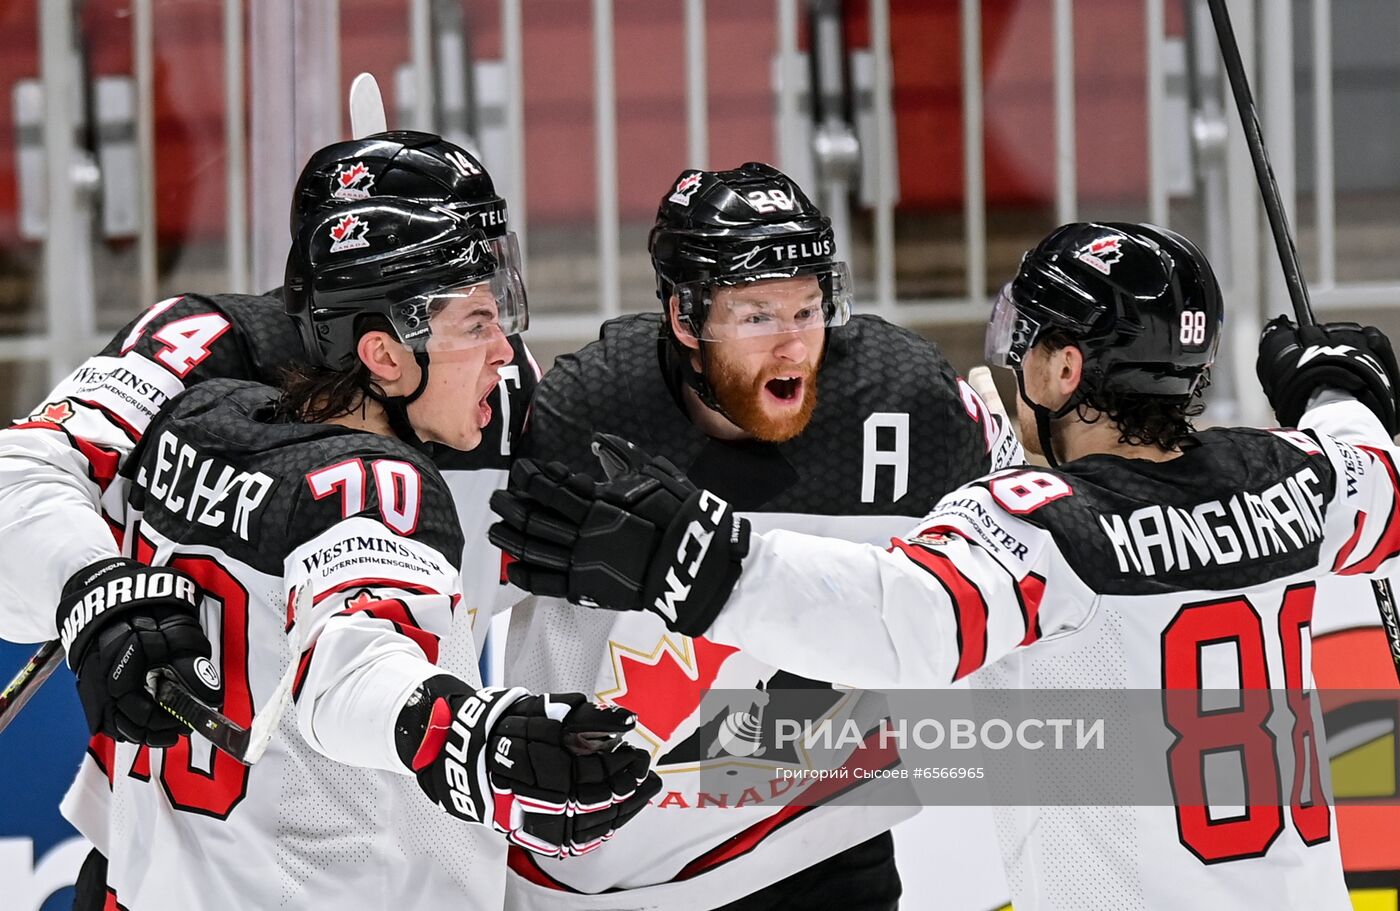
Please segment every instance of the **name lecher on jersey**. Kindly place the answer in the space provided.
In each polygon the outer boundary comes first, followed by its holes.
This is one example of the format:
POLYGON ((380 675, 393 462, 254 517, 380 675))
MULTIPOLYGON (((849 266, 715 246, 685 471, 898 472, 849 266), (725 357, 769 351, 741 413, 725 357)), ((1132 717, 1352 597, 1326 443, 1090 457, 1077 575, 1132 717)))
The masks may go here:
POLYGON ((271 477, 261 472, 242 471, 219 459, 203 454, 168 431, 163 431, 158 439, 155 459, 148 478, 146 467, 142 467, 138 480, 169 512, 214 529, 223 530, 251 543, 249 525, 265 506, 274 483, 271 477))

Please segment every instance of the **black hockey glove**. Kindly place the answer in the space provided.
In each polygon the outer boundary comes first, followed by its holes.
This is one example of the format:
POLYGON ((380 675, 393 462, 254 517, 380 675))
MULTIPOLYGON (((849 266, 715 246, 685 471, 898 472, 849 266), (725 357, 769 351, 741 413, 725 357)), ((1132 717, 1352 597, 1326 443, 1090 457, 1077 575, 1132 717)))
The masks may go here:
POLYGON ((123 740, 159 748, 173 746, 189 729, 157 705, 146 689, 148 672, 168 667, 198 699, 215 708, 224 704, 220 676, 210 659, 211 645, 199 623, 200 590, 192 578, 180 571, 163 567, 149 567, 124 558, 109 558, 85 568, 67 581, 57 611, 57 625, 70 668, 76 673, 79 697, 92 734, 102 733, 123 740))
POLYGON ((1389 339, 1378 329, 1347 322, 1298 327, 1289 318, 1280 316, 1268 323, 1261 336, 1257 372, 1265 393, 1281 426, 1297 426, 1309 399, 1319 388, 1332 387, 1348 392, 1374 412, 1392 437, 1400 431, 1400 421, 1397 417, 1396 390, 1400 382, 1400 371, 1389 339))
POLYGON ((513 464, 508 490, 494 492, 490 505, 504 520, 490 527, 489 540, 516 560, 506 568, 510 582, 535 594, 563 598, 586 606, 620 610, 650 610, 661 616, 670 629, 692 636, 705 634, 738 580, 749 545, 749 522, 736 516, 727 502, 706 490, 696 488, 669 460, 651 457, 619 437, 598 434, 593 446, 611 477, 600 484, 584 475, 573 475, 562 463, 539 464, 525 458, 513 464))
POLYGON ((580 694, 529 695, 523 688, 472 690, 466 683, 448 674, 426 680, 401 710, 395 733, 400 758, 417 776, 420 785, 431 800, 456 817, 504 832, 510 843, 547 856, 579 855, 592 851, 641 810, 660 789, 660 778, 651 771, 647 752, 621 743, 621 737, 634 728, 636 716, 620 708, 595 705, 580 694))

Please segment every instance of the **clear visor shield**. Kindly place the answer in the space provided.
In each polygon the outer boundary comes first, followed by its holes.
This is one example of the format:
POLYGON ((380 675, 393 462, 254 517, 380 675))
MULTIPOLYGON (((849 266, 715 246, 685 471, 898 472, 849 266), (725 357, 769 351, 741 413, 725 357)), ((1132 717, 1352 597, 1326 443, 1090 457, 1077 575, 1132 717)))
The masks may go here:
POLYGON ((501 235, 488 238, 488 245, 493 256, 501 269, 509 269, 518 275, 523 274, 521 268, 522 263, 518 239, 514 232, 507 232, 501 235))
POLYGON ((499 342, 504 337, 520 333, 528 327, 528 308, 518 272, 513 269, 498 269, 485 278, 473 283, 417 296, 394 306, 394 321, 401 333, 405 344, 417 351, 426 351, 437 357, 467 352, 483 345, 499 342))
POLYGON ((1004 285, 996 300, 987 326, 984 344, 984 359, 987 364, 1015 369, 1020 367, 1024 356, 1035 342, 1041 327, 1039 322, 1021 313, 1011 296, 1011 284, 1004 285))
POLYGON ((723 283, 690 282, 674 286, 682 314, 688 314, 690 328, 697 338, 715 342, 825 329, 843 325, 850 319, 853 284, 846 263, 828 263, 819 266, 803 267, 788 273, 747 276, 723 283))

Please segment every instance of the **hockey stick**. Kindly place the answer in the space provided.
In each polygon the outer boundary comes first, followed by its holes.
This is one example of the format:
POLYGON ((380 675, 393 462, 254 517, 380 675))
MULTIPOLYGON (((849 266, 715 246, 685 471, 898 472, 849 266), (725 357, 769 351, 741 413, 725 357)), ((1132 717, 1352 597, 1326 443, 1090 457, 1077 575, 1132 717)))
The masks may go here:
MULTIPOLYGON (((284 708, 294 675, 289 672, 266 707, 247 730, 200 701, 176 678, 162 668, 148 675, 147 689, 162 708, 242 764, 251 765, 263 755, 284 708)), ((58 640, 51 640, 39 649, 0 694, 0 731, 4 730, 45 681, 62 662, 63 656, 58 640)))
POLYGON ((41 646, 0 693, 0 731, 4 730, 23 707, 29 701, 62 661, 63 654, 58 640, 51 640, 41 646))
POLYGON ((993 413, 1010 422, 1010 416, 1001 398, 989 368, 982 365, 970 369, 966 379, 968 383, 993 413))
MULTIPOLYGON (((164 668, 157 668, 148 673, 146 684, 148 692, 164 710, 240 763, 251 766, 261 758, 270 743, 291 698, 302 649, 302 633, 288 639, 291 659, 271 697, 246 728, 204 703, 192 694, 177 677, 164 668)), ((306 582, 302 582, 288 597, 291 603, 305 603, 306 582)))
POLYGON ((351 85, 348 102, 352 137, 358 139, 387 131, 387 121, 380 89, 374 76, 366 72, 356 76, 351 85))
MULTIPOLYGON (((1300 326, 1311 326, 1316 324, 1281 197, 1266 150, 1255 103, 1250 90, 1225 0, 1207 0, 1226 70, 1251 156, 1255 173, 1297 321, 1300 326)), ((1400 621, 1389 580, 1373 578, 1372 586, 1398 680, 1400 680, 1400 621)))
POLYGON ((275 732, 290 696, 297 662, 293 661, 282 679, 268 704, 258 713, 249 727, 245 728, 196 698, 178 678, 165 669, 158 669, 148 673, 147 690, 163 709, 223 752, 245 765, 251 766, 262 757, 275 732))

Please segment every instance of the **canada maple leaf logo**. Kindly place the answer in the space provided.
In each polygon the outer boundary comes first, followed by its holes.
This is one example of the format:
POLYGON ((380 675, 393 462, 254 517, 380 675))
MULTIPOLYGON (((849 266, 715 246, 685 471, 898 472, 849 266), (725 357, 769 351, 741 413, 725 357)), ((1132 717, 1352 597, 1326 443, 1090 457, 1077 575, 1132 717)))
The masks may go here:
POLYGON ((346 215, 331 226, 330 233, 333 242, 330 249, 333 254, 342 250, 369 247, 369 242, 364 238, 370 224, 355 215, 346 215))
POLYGON ((637 724, 662 743, 668 741, 680 725, 697 710, 725 661, 738 650, 734 647, 715 643, 703 638, 685 639, 681 637, 664 636, 649 655, 613 644, 617 690, 599 695, 612 703, 633 712, 638 718, 637 724), (679 645, 672 639, 680 639, 679 645))
POLYGON ((358 200, 370 197, 369 190, 374 182, 374 177, 364 163, 359 161, 340 166, 334 177, 334 189, 331 195, 335 198, 347 200, 358 200))
POLYGON ((670 201, 680 205, 689 205, 692 197, 701 183, 701 175, 697 172, 685 176, 678 182, 669 198, 670 201))
POLYGON ((362 610, 371 606, 381 600, 373 595, 371 591, 367 589, 362 589, 346 599, 344 609, 351 612, 362 610))
POLYGON ((1120 246, 1123 238, 1118 236, 1108 236, 1092 242, 1076 254, 1075 258, 1105 275, 1110 274, 1112 266, 1121 260, 1122 254, 1120 246))
POLYGON ((73 416, 74 412, 68 402, 62 401, 46 404, 36 417, 46 421, 56 423, 64 423, 73 416))

